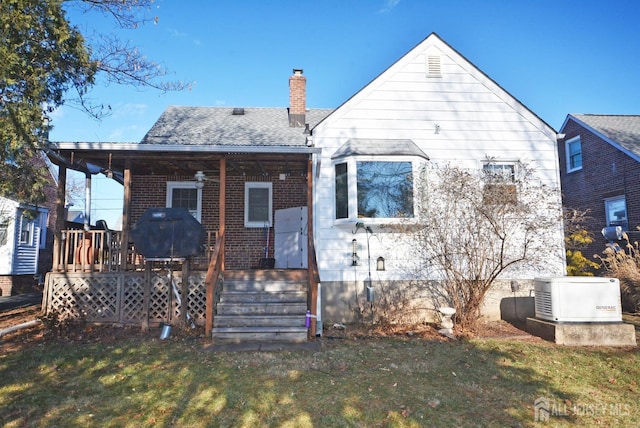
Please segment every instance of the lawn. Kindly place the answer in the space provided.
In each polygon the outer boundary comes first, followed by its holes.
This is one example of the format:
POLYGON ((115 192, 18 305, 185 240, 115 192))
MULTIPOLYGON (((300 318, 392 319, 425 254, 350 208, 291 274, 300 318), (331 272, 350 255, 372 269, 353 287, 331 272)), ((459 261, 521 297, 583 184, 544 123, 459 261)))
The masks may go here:
POLYGON ((4 427, 42 426, 87 427, 343 427, 417 427, 640 426, 639 386, 640 374, 640 353, 637 348, 571 348, 525 337, 452 340, 430 336, 400 334, 383 337, 343 334, 323 336, 318 351, 212 352, 205 349, 202 338, 174 335, 162 342, 155 331, 145 334, 120 329, 94 328, 79 336, 36 341, 16 351, 4 352, 0 343, 0 424, 4 427), (536 422, 534 409, 536 401, 543 418, 549 410, 549 422, 536 422))

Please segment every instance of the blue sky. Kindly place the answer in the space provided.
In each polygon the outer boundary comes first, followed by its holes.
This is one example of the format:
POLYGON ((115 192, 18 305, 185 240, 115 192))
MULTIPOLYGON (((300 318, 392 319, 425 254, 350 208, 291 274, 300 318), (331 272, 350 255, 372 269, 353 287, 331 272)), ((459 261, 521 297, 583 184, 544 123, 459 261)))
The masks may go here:
MULTIPOLYGON (((149 14, 158 17, 158 23, 117 33, 139 47, 141 51, 170 70, 169 79, 194 83, 191 90, 163 94, 156 91, 114 86, 94 88, 92 98, 112 107, 112 115, 99 122, 72 108, 64 107, 52 114, 52 141, 89 141, 138 142, 168 105, 249 107, 286 107, 288 103, 288 79, 293 68, 303 68, 307 79, 307 107, 312 108, 333 108, 340 105, 430 34, 434 32, 554 128, 559 129, 568 113, 639 114, 640 86, 640 3, 636 0, 340 0, 158 0, 149 14)), ((100 15, 84 15, 70 11, 70 20, 80 27, 109 32, 114 31, 108 19, 100 15)))

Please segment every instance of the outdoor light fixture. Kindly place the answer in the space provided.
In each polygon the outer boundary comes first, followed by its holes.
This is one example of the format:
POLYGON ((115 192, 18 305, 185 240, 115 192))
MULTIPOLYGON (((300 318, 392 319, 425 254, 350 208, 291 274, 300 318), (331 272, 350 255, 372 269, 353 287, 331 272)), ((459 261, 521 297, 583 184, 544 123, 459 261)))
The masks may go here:
POLYGON ((206 178, 206 177, 203 171, 197 171, 195 175, 194 174, 194 178, 196 181, 195 185, 197 189, 202 189, 204 186, 204 181, 206 178))
MULTIPOLYGON (((374 293, 374 289, 372 284, 371 269, 370 239, 374 233, 370 226, 365 226, 363 222, 356 222, 356 229, 351 232, 355 235, 361 228, 365 231, 367 240, 367 248, 368 270, 368 277, 365 281, 365 285, 367 301, 373 305, 374 293)), ((354 238, 352 242, 357 242, 354 238)))
POLYGON ((357 241, 358 240, 354 239, 352 241, 352 266, 357 266, 359 258, 357 254, 357 245, 358 247, 357 241))
POLYGON ((385 271, 385 259, 381 256, 377 258, 377 271, 385 271))
POLYGON ((104 171, 104 175, 109 178, 113 178, 112 161, 112 155, 110 152, 109 155, 108 162, 108 166, 107 170, 104 171))

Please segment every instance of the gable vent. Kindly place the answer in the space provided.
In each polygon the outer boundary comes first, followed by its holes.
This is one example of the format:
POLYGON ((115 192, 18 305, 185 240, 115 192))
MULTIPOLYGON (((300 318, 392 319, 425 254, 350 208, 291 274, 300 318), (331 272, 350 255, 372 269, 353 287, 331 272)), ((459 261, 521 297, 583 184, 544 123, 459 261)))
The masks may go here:
POLYGON ((427 58, 427 77, 442 77, 441 66, 441 57, 436 55, 428 55, 427 58))
POLYGON ((245 112, 244 108, 234 108, 232 114, 233 115, 244 115, 245 113, 245 112))

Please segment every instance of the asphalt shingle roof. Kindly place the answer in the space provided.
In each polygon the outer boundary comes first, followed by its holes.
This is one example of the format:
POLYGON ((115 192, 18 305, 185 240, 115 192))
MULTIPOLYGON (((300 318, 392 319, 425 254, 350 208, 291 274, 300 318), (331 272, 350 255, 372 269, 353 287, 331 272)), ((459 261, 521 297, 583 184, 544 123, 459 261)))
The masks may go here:
MULTIPOLYGON (((235 108, 227 107, 205 107, 169 106, 160 117, 142 140, 140 144, 195 145, 226 146, 279 146, 304 147, 306 143, 306 136, 302 127, 289 127, 288 108, 244 108, 244 114, 233 114, 235 108)), ((306 121, 311 128, 333 111, 329 109, 312 109, 306 111, 306 121)))
POLYGON ((601 134, 633 153, 640 156, 640 115, 607 115, 585 114, 572 114, 574 117, 601 134))

